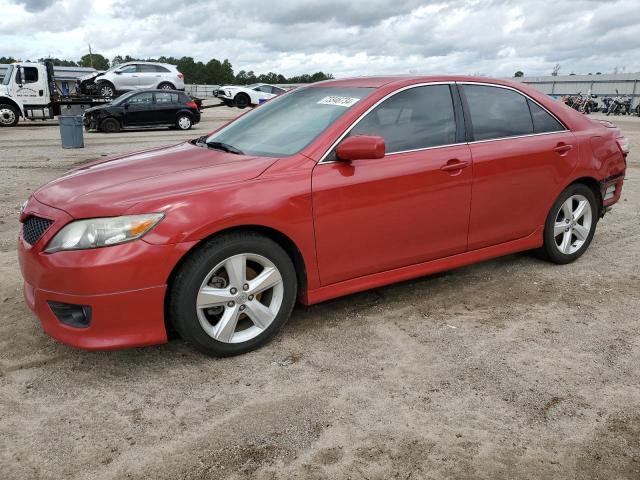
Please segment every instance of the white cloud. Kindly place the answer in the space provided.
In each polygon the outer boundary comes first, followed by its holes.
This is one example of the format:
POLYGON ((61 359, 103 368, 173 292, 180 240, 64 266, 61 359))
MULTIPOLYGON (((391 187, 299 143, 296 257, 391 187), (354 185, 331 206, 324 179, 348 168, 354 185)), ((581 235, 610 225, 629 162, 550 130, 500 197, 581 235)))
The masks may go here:
POLYGON ((231 60, 236 71, 243 69, 263 73, 273 71, 289 75, 321 70, 338 76, 401 73, 481 73, 497 76, 512 75, 517 69, 529 74, 549 74, 555 63, 562 63, 562 72, 583 73, 612 70, 616 66, 631 71, 640 71, 640 11, 635 0, 614 0, 607 2, 584 0, 565 2, 554 0, 438 0, 429 2, 380 0, 273 0, 269 2, 250 0, 195 1, 182 4, 169 0, 0 0, 0 7, 6 14, 0 20, 0 55, 34 59, 48 55, 76 59, 85 54, 89 42, 95 51, 112 57, 118 54, 143 57, 172 56, 190 56, 206 62, 212 57, 231 60))

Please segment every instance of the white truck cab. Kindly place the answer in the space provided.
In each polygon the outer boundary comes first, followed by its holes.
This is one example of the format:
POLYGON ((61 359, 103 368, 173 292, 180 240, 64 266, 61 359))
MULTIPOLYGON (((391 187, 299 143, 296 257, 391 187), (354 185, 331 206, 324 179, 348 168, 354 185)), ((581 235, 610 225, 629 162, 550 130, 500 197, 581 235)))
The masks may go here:
POLYGON ((0 127, 16 126, 20 118, 32 120, 41 119, 50 119, 62 114, 81 114, 84 109, 103 103, 109 99, 93 97, 64 96, 57 90, 53 75, 53 65, 48 61, 43 63, 17 62, 10 65, 0 86, 0 127))

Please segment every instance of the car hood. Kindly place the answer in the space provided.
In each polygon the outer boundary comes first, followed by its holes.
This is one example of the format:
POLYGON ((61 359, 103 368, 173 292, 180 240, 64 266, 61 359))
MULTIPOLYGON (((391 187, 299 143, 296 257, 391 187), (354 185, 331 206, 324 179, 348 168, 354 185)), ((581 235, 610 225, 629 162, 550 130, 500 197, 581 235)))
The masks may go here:
POLYGON ((201 147, 186 142, 177 145, 157 148, 95 162, 71 171, 62 177, 43 186, 34 193, 35 198, 40 202, 65 211, 75 218, 121 215, 139 202, 167 199, 175 195, 201 190, 209 190, 221 185, 249 180, 258 176, 277 160, 273 158, 238 155, 201 147))
POLYGON ((110 103, 106 104, 92 107, 91 107, 84 110, 84 113, 93 113, 105 110, 113 105, 110 103))
POLYGON ((96 71, 98 72, 93 72, 82 76, 77 80, 81 81, 85 81, 93 79, 98 77, 104 75, 105 71, 96 71))

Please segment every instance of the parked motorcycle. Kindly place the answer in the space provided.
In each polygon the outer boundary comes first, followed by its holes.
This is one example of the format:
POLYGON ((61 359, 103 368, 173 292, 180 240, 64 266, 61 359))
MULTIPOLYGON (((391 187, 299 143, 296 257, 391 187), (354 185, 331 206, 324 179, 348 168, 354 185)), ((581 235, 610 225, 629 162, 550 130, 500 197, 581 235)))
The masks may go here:
POLYGON ((606 114, 608 116, 612 114, 615 115, 626 115, 631 113, 631 98, 620 95, 616 88, 616 93, 617 95, 610 104, 606 114))

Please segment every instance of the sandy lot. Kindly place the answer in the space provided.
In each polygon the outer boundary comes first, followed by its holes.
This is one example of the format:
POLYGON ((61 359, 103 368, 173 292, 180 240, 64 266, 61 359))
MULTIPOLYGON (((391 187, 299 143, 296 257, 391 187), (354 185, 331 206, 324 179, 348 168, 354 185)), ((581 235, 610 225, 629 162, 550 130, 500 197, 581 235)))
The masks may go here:
POLYGON ((61 150, 56 123, 24 123, 16 129, 0 129, 0 476, 4 479, 244 479, 308 478, 631 479, 640 479, 640 244, 640 118, 614 118, 631 140, 632 149, 622 202, 601 222, 589 251, 576 263, 562 267, 540 261, 528 254, 519 254, 294 311, 291 321, 273 343, 251 354, 219 361, 195 353, 178 339, 157 347, 98 353, 73 350, 48 338, 22 300, 21 279, 14 246, 19 205, 34 189, 78 163, 105 155, 197 137, 238 112, 225 108, 207 110, 202 123, 188 134, 164 130, 85 135, 85 150, 61 150))

